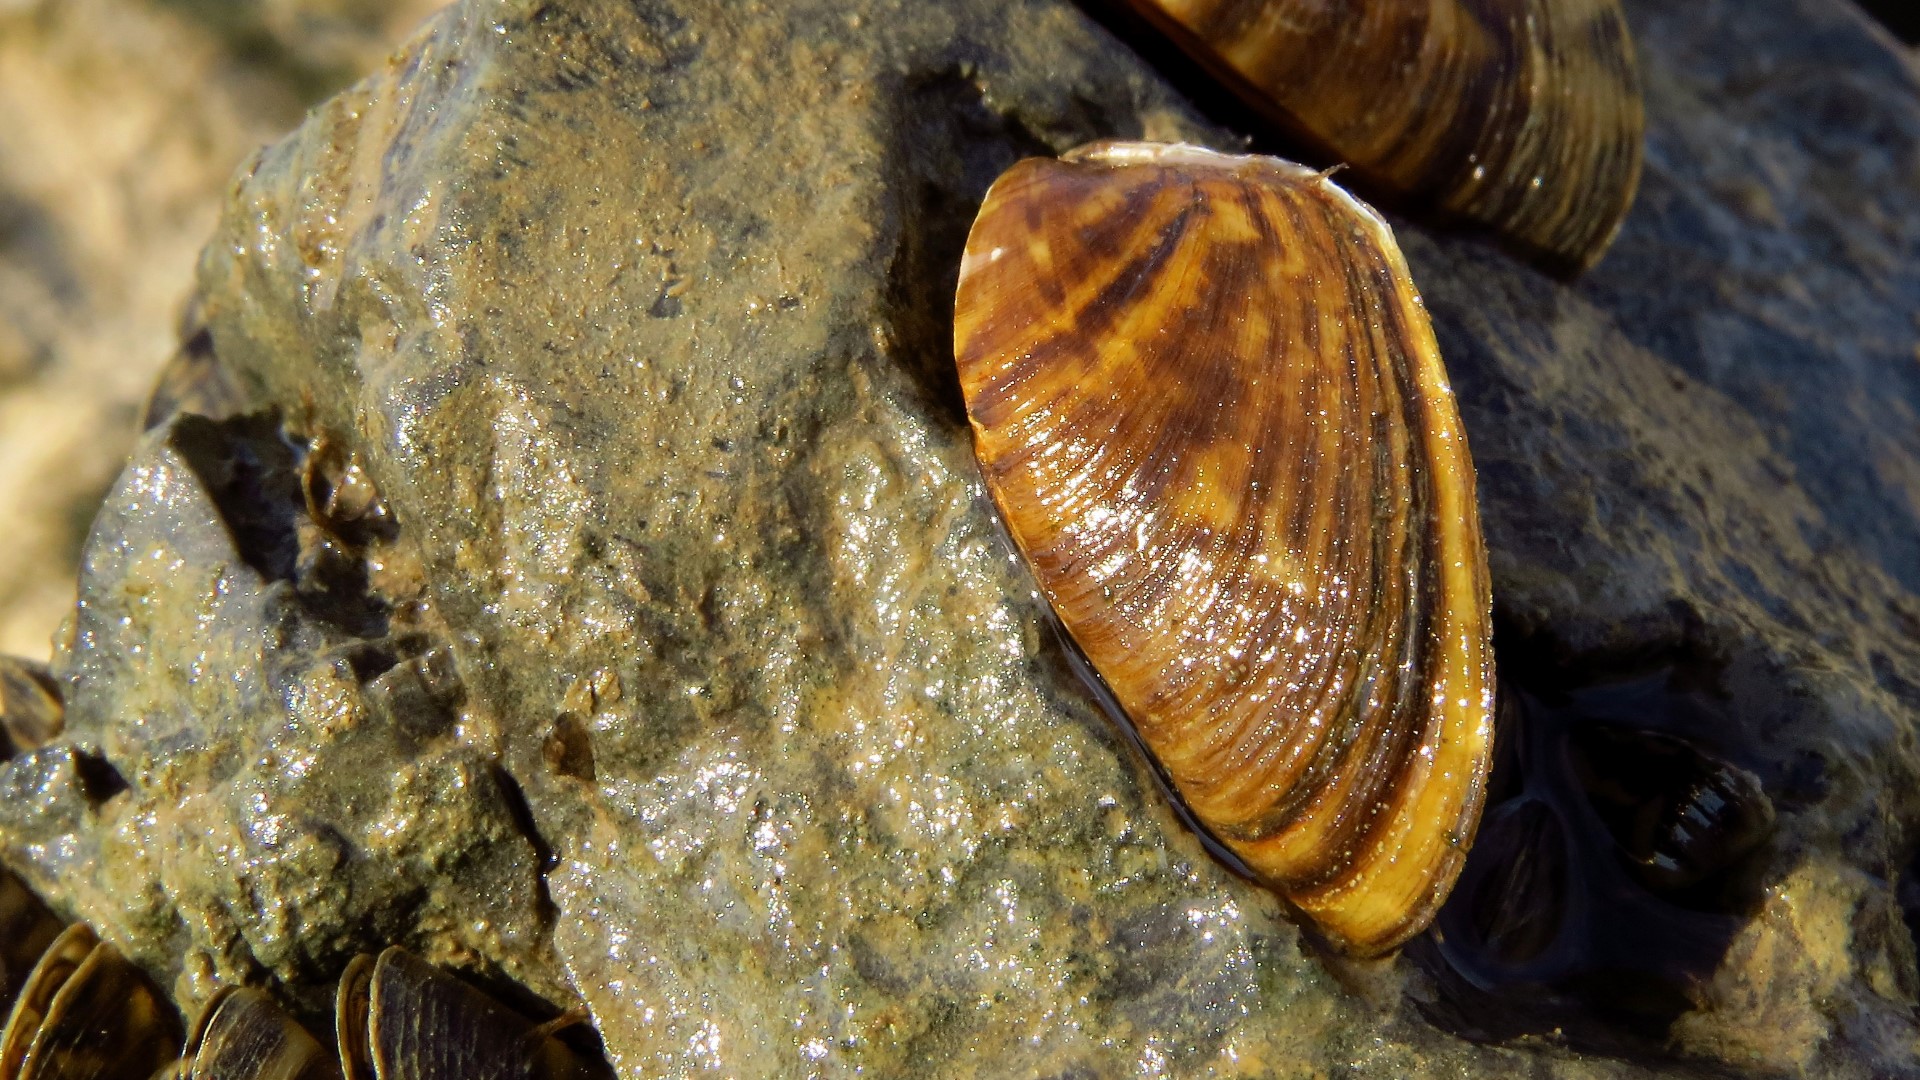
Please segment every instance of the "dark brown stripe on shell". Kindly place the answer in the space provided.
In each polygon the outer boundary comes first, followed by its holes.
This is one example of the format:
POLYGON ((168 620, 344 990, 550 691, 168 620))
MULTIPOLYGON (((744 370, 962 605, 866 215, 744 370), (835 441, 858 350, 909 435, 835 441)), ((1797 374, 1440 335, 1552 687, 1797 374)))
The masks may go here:
POLYGON ((1275 124, 1328 161, 1349 163, 1374 192, 1491 226, 1554 269, 1580 269, 1599 259, 1631 203, 1641 169, 1643 109, 1633 50, 1617 0, 1128 0, 1139 11, 1275 124))

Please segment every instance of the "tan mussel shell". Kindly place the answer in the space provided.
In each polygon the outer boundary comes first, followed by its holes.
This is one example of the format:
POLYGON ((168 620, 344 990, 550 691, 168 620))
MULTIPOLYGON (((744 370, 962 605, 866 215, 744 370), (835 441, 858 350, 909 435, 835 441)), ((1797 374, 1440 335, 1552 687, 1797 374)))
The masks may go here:
POLYGON ((290 1017, 266 993, 250 988, 225 988, 210 1001, 189 1041, 177 1073, 181 1080, 339 1080, 342 1073, 325 1046, 290 1017))
POLYGON ((1618 0, 1126 0, 1254 107, 1330 160, 1350 164, 1374 193, 1435 208, 1491 227, 1556 271, 1583 270, 1601 257, 1633 200, 1643 160, 1644 109, 1631 40, 1618 0))
POLYGON ((1017 164, 992 185, 965 248, 956 303, 956 360, 986 485, 1051 606, 1198 822, 1347 952, 1383 954, 1426 926, 1459 872, 1482 804, 1493 726, 1489 586, 1467 445, 1428 320, 1385 222, 1318 173, 1274 158, 1232 157, 1184 146, 1108 143, 1017 164))
POLYGON ((83 924, 69 925, 40 958, 14 1004, 0 1043, 0 1080, 95 1080, 150 1077, 172 1060, 179 1042, 171 1014, 137 970, 83 924))
POLYGON ((536 1026, 481 991, 394 946, 375 957, 361 956, 349 967, 339 986, 336 1019, 345 1080, 601 1080, 609 1075, 604 1068, 586 1061, 553 1036, 553 1032, 576 1018, 565 1017, 554 1023, 536 1026))

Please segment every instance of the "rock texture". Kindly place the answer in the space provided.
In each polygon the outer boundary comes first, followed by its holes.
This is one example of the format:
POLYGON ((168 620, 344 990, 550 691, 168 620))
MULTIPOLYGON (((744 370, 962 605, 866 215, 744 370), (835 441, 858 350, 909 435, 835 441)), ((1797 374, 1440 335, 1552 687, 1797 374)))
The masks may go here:
MULTIPOLYGON (((1479 472, 1515 732, 1570 732, 1578 767, 1507 784, 1560 784, 1561 828, 1622 873, 1634 907, 1573 903, 1571 886, 1524 892, 1565 962, 1545 989, 1506 985, 1486 971, 1544 961, 1491 910, 1469 906, 1390 969, 1355 969, 1316 952, 1270 898, 1213 862, 1078 680, 980 490, 950 364, 950 292, 967 223, 990 179, 1013 160, 1105 136, 1230 140, 1088 16, 1055 0, 744 2, 740 0, 469 0, 247 167, 202 262, 190 407, 143 441, 89 541, 74 632, 61 654, 70 739, 0 767, 0 850, 65 911, 88 918, 194 1004, 220 980, 266 980, 310 1009, 345 957, 390 938, 589 1009, 620 1075, 1457 1076, 1914 1075, 1916 969, 1907 909, 1920 787, 1920 79, 1878 32, 1830 0, 1629 4, 1649 91, 1649 162, 1640 202, 1607 261, 1576 285, 1546 279, 1474 238, 1399 227, 1449 360, 1479 472), (1598 726, 1695 770, 1642 802, 1590 732, 1598 726), (1680 886, 1625 858, 1635 838, 1701 872, 1680 886), (1728 843, 1727 800, 1764 800, 1771 829, 1728 843)), ((1571 880, 1520 836, 1488 880, 1571 880)))

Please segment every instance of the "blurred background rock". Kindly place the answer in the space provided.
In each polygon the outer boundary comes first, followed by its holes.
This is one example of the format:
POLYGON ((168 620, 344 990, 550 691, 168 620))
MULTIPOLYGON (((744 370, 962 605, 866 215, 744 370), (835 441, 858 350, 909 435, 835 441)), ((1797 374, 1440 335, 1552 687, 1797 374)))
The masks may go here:
POLYGON ((374 68, 440 1, 429 0, 0 0, 0 522, 0 652, 44 658, 50 638, 73 601, 74 561, 92 516, 135 436, 141 405, 159 367, 173 350, 198 251, 210 236, 233 171, 257 148, 291 129, 310 106, 374 68))
POLYGON ((1910 0, 1862 0, 1862 6, 1898 37, 1910 45, 1920 42, 1920 4, 1910 0))

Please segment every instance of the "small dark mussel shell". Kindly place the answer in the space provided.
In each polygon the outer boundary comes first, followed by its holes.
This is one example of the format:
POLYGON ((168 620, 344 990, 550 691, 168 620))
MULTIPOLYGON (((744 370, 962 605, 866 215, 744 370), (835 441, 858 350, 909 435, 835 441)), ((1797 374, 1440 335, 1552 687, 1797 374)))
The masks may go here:
POLYGON ((171 1011, 137 969, 84 925, 74 924, 63 931, 37 964, 16 1001, 0 1041, 0 1080, 94 1080, 150 1077, 173 1060, 180 1042, 171 1011))
POLYGON ((1564 273, 1590 267, 1605 251, 1632 202, 1642 165, 1644 110, 1631 40, 1618 0, 1126 0, 1138 11, 1284 130, 1334 161, 1349 163, 1371 193, 1488 225, 1550 269, 1564 273))
POLYGON ((350 966, 340 985, 336 1015, 345 1080, 609 1080, 611 1073, 602 1064, 589 1062, 553 1036, 556 1024, 536 1025, 474 987, 394 946, 374 958, 362 956, 350 966))
POLYGON ((62 923, 18 877, 0 866, 0 1009, 9 1009, 37 963, 62 932, 62 923))
POLYGON ((300 482, 310 519, 335 537, 353 546, 362 546, 376 539, 391 538, 395 530, 385 503, 369 475, 345 444, 337 438, 323 434, 313 441, 301 466, 300 482))
POLYGON ((1594 723, 1571 731, 1571 761, 1590 804, 1616 841, 1618 853, 1644 888, 1689 906, 1690 896, 1741 862, 1772 834, 1775 824, 1773 805, 1753 773, 1720 760, 1677 737, 1594 723))
POLYGON ((1479 818, 1493 735, 1490 591, 1470 457, 1429 321, 1385 222, 1318 172, 1273 158, 1229 156, 1186 146, 1104 143, 1014 165, 991 188, 965 248, 956 303, 956 358, 985 484, 1051 607, 1196 821, 1342 949, 1359 956, 1388 953, 1427 924, 1459 874, 1479 818))
POLYGON ((40 749, 58 737, 64 727, 64 710, 62 700, 51 677, 44 667, 18 658, 0 655, 0 734, 4 734, 4 742, 0 744, 0 759, 22 752, 40 749))
POLYGON ((1608 1053, 1631 1053, 1664 1044, 1672 1019, 1697 1005, 1697 989, 1719 967, 1728 944, 1760 902, 1776 811, 1761 779, 1700 740, 1729 725, 1718 722, 1712 698, 1668 685, 1666 674, 1540 696, 1511 685, 1501 691, 1503 749, 1485 821, 1452 900, 1438 914, 1433 934, 1415 945, 1413 958, 1439 981, 1426 1011, 1440 1023, 1470 1037, 1502 1039, 1549 1033, 1578 1047, 1608 1053))
POLYGON ((223 420, 248 412, 251 401, 237 382, 218 360, 210 332, 197 322, 197 312, 183 329, 182 343, 163 368, 146 405, 142 420, 142 430, 152 430, 180 413, 189 413, 215 420, 223 420))
POLYGON ((340 1080, 341 1073, 326 1047, 286 1014, 266 993, 250 988, 226 988, 210 1001, 191 1037, 177 1074, 180 1080, 340 1080))

